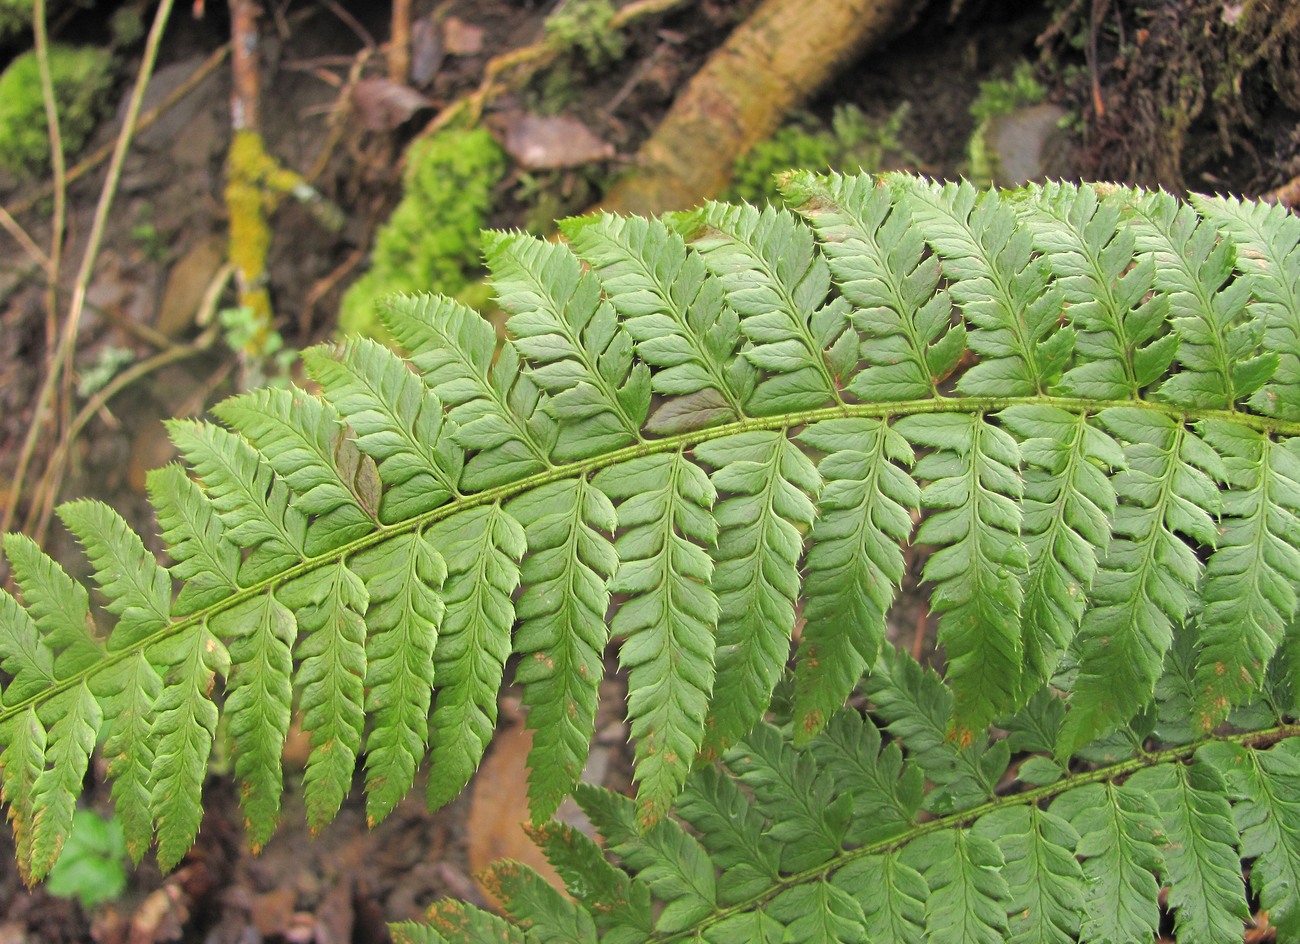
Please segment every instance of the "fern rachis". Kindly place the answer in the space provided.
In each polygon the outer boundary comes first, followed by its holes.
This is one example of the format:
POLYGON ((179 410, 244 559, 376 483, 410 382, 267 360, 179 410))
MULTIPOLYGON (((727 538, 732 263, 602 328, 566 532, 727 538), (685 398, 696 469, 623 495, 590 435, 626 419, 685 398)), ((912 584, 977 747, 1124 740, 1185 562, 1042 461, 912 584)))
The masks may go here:
MULTIPOLYGON (((174 420, 169 430, 187 464, 153 472, 149 488, 171 561, 165 569, 107 506, 73 501, 60 514, 86 548, 114 627, 89 633, 87 593, 25 537, 5 538, 18 595, 0 594, 0 780, 26 873, 39 879, 58 856, 92 748, 101 741, 133 855, 155 840, 164 866, 178 862, 197 832, 200 784, 220 712, 232 741, 251 843, 264 844, 279 818, 282 746, 295 696, 312 746, 303 785, 313 828, 331 820, 364 761, 369 819, 383 819, 428 761, 430 803, 448 803, 468 781, 490 741, 505 667, 513 652, 534 737, 529 788, 539 838, 590 896, 567 903, 517 867, 493 873, 525 924, 544 914, 567 939, 670 940, 698 930, 709 940, 858 940, 863 934, 955 940, 1108 940, 1149 934, 1162 881, 1187 940, 1213 939, 1244 916, 1238 853, 1256 860, 1250 879, 1282 921, 1294 923, 1300 817, 1278 786, 1294 782, 1290 735, 1300 579, 1300 230, 1286 213, 1225 200, 1060 184, 1004 195, 913 180, 799 176, 785 182, 796 213, 717 205, 661 221, 593 217, 564 223, 568 246, 508 233, 485 241, 510 336, 503 344, 478 314, 445 298, 394 298, 384 315, 406 358, 367 340, 309 351, 304 361, 320 390, 251 391, 217 407, 218 425, 174 420), (637 802, 579 793, 623 867, 544 823, 577 784, 592 733, 604 649, 613 634, 627 673, 637 802), (929 549, 923 575, 947 657, 947 683, 898 658, 884 640, 908 541, 929 549), (789 740, 763 724, 797 635, 789 740), (837 713, 859 683, 879 724, 837 713), (1014 752, 1027 789, 996 795, 1014 752), (706 773, 720 756, 736 778, 706 773)), ((451 941, 508 930, 491 917, 445 905, 438 925, 451 941)))

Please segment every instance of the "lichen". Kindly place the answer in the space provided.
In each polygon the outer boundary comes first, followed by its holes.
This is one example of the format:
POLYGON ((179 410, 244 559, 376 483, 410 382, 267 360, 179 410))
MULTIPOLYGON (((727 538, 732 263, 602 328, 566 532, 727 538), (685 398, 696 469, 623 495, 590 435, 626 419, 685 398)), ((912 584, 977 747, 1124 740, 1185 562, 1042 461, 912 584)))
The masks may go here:
MULTIPOLYGON (((41 88, 39 63, 35 53, 30 51, 15 58, 0 76, 0 166, 21 179, 36 177, 45 172, 50 164, 50 146, 41 88)), ((60 120, 60 130, 65 153, 73 154, 81 149, 100 115, 112 82, 111 52, 97 48, 77 48, 56 44, 49 48, 49 64, 53 89, 60 120)))
POLYGON ((493 204, 493 191, 506 172, 506 157, 489 132, 483 129, 464 130, 448 129, 413 145, 408 155, 403 198, 379 233, 372 255, 370 270, 350 288, 343 300, 339 321, 343 332, 383 336, 374 304, 384 296, 398 292, 435 292, 457 297, 470 289, 480 265, 480 235, 493 204))

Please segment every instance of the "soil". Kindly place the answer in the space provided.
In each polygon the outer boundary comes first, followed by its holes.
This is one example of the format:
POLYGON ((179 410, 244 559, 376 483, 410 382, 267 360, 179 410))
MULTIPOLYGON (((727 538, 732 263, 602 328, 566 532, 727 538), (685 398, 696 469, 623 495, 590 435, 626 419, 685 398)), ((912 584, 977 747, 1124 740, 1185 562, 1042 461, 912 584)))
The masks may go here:
MULTIPOLYGON (((257 858, 245 849, 237 793, 219 762, 212 765, 205 793, 206 814, 197 844, 177 870, 163 877, 149 859, 131 874, 124 896, 89 912, 74 902, 20 887, 8 834, 0 835, 0 944, 55 942, 253 944, 258 941, 377 944, 388 939, 384 922, 419 918, 430 902, 447 894, 484 902, 470 875, 487 850, 524 855, 518 834, 488 836, 487 824, 517 810, 526 740, 507 734, 498 741, 476 785, 451 807, 429 815, 419 788, 379 827, 366 829, 359 782, 336 822, 313 838, 305 828, 297 786, 303 758, 288 746, 286 810, 278 833, 257 858)), ((486 58, 536 40, 552 4, 504 0, 415 2, 414 17, 434 13, 483 29, 480 52, 443 53, 435 76, 419 91, 433 104, 391 132, 365 131, 340 112, 340 86, 368 41, 387 36, 387 3, 269 2, 263 30, 263 127, 269 151, 287 166, 309 174, 323 197, 344 210, 345 225, 333 231, 304 207, 288 202, 274 216, 268 273, 281 332, 297 348, 330 337, 340 294, 355 275, 376 229, 399 196, 401 148, 444 104, 476 87, 486 58), (329 151, 322 151, 337 120, 345 129, 329 151)), ((194 312, 225 257, 224 162, 231 129, 229 69, 223 63, 138 138, 126 165, 79 333, 77 361, 82 376, 120 350, 137 360, 202 334, 194 312)), ((883 121, 904 101, 911 107, 902 138, 914 170, 939 177, 961 174, 973 125, 969 109, 982 80, 1007 77, 1017 59, 1058 58, 1049 98, 1087 118, 1091 91, 1077 20, 1064 15, 1081 4, 967 3, 932 3, 913 29, 853 64, 808 108, 823 117, 844 101, 883 121)), ((494 227, 524 226, 579 211, 594 201, 611 173, 624 167, 681 87, 726 32, 755 6, 755 1, 702 0, 633 28, 623 61, 603 70, 572 62, 563 81, 543 77, 495 102, 494 110, 543 109, 556 96, 615 152, 612 159, 585 167, 513 174, 502 187, 494 227)), ((97 413, 77 440, 59 498, 89 495, 112 502, 144 535, 154 531, 144 493, 144 473, 174 458, 159 418, 197 415, 232 390, 243 368, 220 340, 130 386, 97 413)), ((47 351, 42 280, 34 265, 0 234, 0 491, 4 499, 31 417, 47 351)), ((1221 129, 1198 118, 1183 133, 1200 165, 1177 167, 1178 175, 1250 192, 1278 185, 1299 170, 1295 112, 1283 101, 1254 112, 1253 139, 1228 155, 1208 141, 1221 129)), ((146 107, 193 76, 229 37, 224 3, 199 1, 174 13, 146 107)), ((614 676, 604 697, 593 778, 617 788, 629 782, 619 683, 614 676)), ((74 271, 88 233, 103 174, 93 174, 71 187, 65 271, 74 271)), ((1123 133, 1114 101, 1108 119, 1067 156, 1075 174, 1109 166, 1097 136, 1123 133)), ((909 599, 894 614, 899 645, 924 650, 932 628, 918 599, 909 599)), ((111 3, 71 12, 58 25, 66 40, 94 41, 111 3)), ((1099 61, 1105 75, 1123 77, 1118 24, 1101 25, 1099 61)), ((49 245, 49 201, 40 199, 18 219, 39 245, 49 245)), ((53 526, 45 545, 74 572, 85 567, 70 540, 53 526)), ((105 813, 112 808, 100 776, 92 771, 86 802, 105 813)), ((14 206, 32 192, 0 179, 0 205, 14 206)), ((522 727, 507 695, 502 729, 522 727)), ((113 139, 113 122, 105 122, 91 148, 113 139)), ((382 75, 382 56, 374 56, 366 74, 382 75)), ((16 48, 0 49, 1 66, 16 48)))

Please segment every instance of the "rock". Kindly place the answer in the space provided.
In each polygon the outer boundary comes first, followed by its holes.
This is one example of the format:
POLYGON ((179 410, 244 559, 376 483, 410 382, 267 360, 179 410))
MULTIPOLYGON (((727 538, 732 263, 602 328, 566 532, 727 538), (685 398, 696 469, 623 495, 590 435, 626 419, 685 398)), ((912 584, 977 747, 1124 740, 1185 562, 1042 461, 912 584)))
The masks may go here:
MULTIPOLYGON (((1006 114, 992 116, 976 132, 977 138, 981 138, 986 164, 995 184, 1002 187, 1018 187, 1030 182, 1069 175, 1068 161, 1065 156, 1065 136, 1059 125, 1068 112, 1059 106, 1047 102, 1020 108, 1006 114)), ((979 141, 972 141, 972 151, 976 151, 979 141)))

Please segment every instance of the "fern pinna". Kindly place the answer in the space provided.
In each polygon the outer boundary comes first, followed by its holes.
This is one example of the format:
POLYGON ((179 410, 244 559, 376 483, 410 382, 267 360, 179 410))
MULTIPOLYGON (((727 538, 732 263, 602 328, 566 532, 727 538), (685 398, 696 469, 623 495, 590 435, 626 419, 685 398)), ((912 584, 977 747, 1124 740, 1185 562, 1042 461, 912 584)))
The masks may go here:
MULTIPOLYGON (((186 463, 154 471, 148 483, 170 563, 160 564, 110 507, 84 500, 63 505, 60 517, 84 545, 115 625, 96 630, 86 592, 24 536, 4 538, 20 600, 0 592, 0 765, 23 868, 38 880, 58 858, 93 747, 101 744, 133 855, 156 843, 164 867, 179 861, 197 833, 204 767, 222 715, 254 847, 273 833, 282 791, 281 749, 295 703, 312 746, 301 787, 314 829, 334 816, 363 757, 370 820, 384 818, 427 762, 430 804, 455 798, 490 743, 505 666, 513 652, 534 741, 529 767, 532 816, 541 825, 576 787, 590 741, 606 642, 618 640, 636 756, 636 804, 604 799, 613 830, 666 830, 673 848, 695 848, 663 819, 697 763, 768 749, 774 778, 801 777, 813 792, 756 832, 780 843, 810 828, 827 860, 886 841, 852 833, 854 797, 823 771, 828 724, 861 681, 913 767, 935 784, 925 808, 974 831, 916 825, 917 785, 894 804, 902 835, 945 845, 921 874, 880 863, 938 914, 963 895, 986 895, 988 927, 1000 928, 1017 887, 1048 881, 989 836, 994 824, 1082 858, 1089 896, 1114 880, 1133 909, 1063 926, 1053 939, 1119 940, 1104 921, 1151 922, 1155 885, 1225 879, 1224 851, 1255 859, 1264 906, 1289 915, 1294 820, 1279 778, 1291 777, 1289 748, 1258 749, 1284 735, 1300 632, 1300 221, 1276 207, 1108 187, 1056 185, 1003 194, 915 179, 792 175, 784 181, 792 211, 715 204, 661 221, 603 216, 567 221, 565 246, 508 233, 484 241, 509 337, 449 298, 396 297, 383 314, 406 359, 366 339, 307 352, 305 368, 322 392, 258 389, 217 406, 218 424, 175 420, 169 430, 186 463), (946 655, 946 687, 912 710, 877 666, 909 541, 928 550, 923 576, 946 655), (1061 793, 1062 813, 1037 794, 975 820, 1014 752, 1033 751, 1020 776, 1089 777, 1091 786, 1061 793), (797 638, 789 723, 795 747, 776 747, 762 722, 797 638), (1171 857, 1161 838, 1213 814, 1222 827, 1230 802, 1238 823, 1171 857), (1176 745, 1153 774, 1087 765, 1156 743, 1176 745), (991 722, 1034 729, 986 744, 991 722), (1105 861, 1107 836, 1124 838, 1121 864, 1105 861)), ((738 773, 761 820, 789 792, 738 773)), ((819 866, 806 848, 762 875, 779 882, 819 866)), ((807 887, 850 925, 858 916, 826 883, 807 887)), ((665 898, 658 859, 623 860, 665 898)), ((1236 889, 1205 922, 1240 921, 1244 900, 1236 889)), ((791 939, 858 939, 787 926, 791 939)))

